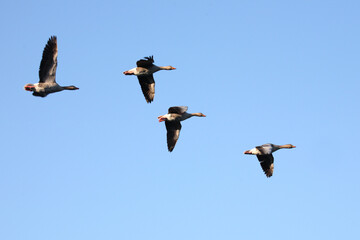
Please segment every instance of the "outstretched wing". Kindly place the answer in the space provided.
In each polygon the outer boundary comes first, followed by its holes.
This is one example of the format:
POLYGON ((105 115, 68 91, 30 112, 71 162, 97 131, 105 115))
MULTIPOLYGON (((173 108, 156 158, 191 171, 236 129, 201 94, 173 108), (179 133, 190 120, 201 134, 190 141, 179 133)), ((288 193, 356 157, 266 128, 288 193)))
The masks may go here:
POLYGON ((142 90, 144 96, 147 102, 147 103, 151 103, 153 101, 155 93, 155 82, 152 74, 150 75, 141 75, 137 76, 142 90))
POLYGON ((45 82, 49 83, 53 83, 55 82, 57 63, 57 57, 58 53, 57 46, 57 40, 56 36, 52 36, 48 41, 43 51, 43 54, 39 69, 39 83, 45 83, 45 82))
POLYGON ((174 107, 170 107, 168 110, 168 113, 173 113, 182 114, 188 110, 188 107, 186 106, 172 106, 174 107))
POLYGON ((181 128, 181 124, 180 121, 165 121, 165 123, 167 131, 167 141, 168 151, 171 152, 172 152, 174 148, 179 137, 180 132, 181 128))
POLYGON ((153 61, 153 56, 148 56, 150 57, 145 57, 145 59, 142 59, 136 62, 138 68, 139 67, 147 68, 147 69, 153 66, 154 60, 153 61))
POLYGON ((264 172, 267 177, 271 177, 273 175, 274 165, 274 158, 272 154, 267 154, 265 155, 256 155, 264 172))

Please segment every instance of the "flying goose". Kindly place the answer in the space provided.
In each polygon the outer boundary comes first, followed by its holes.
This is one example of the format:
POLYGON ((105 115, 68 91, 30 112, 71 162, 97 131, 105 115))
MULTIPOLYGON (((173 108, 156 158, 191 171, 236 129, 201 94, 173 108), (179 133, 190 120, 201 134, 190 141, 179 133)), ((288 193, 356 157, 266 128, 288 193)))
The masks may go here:
POLYGON ((27 84, 24 86, 24 90, 33 92, 33 96, 45 97, 51 93, 58 92, 64 90, 78 90, 79 88, 72 86, 60 86, 56 83, 55 79, 57 64, 57 57, 58 53, 57 46, 57 40, 56 36, 51 36, 46 45, 43 51, 42 59, 40 64, 39 73, 39 83, 31 84, 27 84))
POLYGON ((128 75, 136 75, 138 78, 142 91, 147 102, 147 103, 151 103, 153 101, 155 93, 155 82, 152 74, 160 70, 172 70, 177 69, 171 66, 166 66, 160 67, 153 64, 154 62, 153 56, 149 56, 151 57, 145 57, 145 59, 142 59, 136 62, 137 67, 124 72, 123 73, 123 74, 128 75))
POLYGON ((285 148, 294 148, 296 147, 290 144, 280 145, 278 145, 277 145, 269 143, 268 144, 264 144, 260 146, 258 146, 250 150, 245 151, 244 154, 249 154, 256 155, 264 172, 267 177, 271 177, 273 175, 274 163, 274 158, 272 154, 274 152, 280 149, 285 148))
POLYGON ((175 107, 170 107, 168 110, 168 114, 163 115, 158 117, 159 122, 165 121, 165 123, 167 131, 167 140, 168 152, 172 152, 174 148, 179 137, 180 132, 181 128, 181 124, 180 122, 194 116, 201 117, 206 117, 204 114, 200 113, 188 113, 186 112, 188 108, 187 106, 173 106, 175 107))

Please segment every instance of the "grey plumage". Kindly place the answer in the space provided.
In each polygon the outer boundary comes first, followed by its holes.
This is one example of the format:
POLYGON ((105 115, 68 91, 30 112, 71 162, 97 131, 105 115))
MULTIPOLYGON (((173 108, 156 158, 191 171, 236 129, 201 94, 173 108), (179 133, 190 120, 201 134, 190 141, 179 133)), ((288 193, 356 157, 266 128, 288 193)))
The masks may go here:
POLYGON ((258 160, 260 163, 262 169, 267 177, 271 177, 273 175, 274 165, 274 158, 272 154, 274 152, 282 148, 294 148, 296 147, 290 144, 281 145, 277 145, 269 143, 267 143, 269 144, 264 144, 260 146, 256 146, 256 147, 250 150, 245 151, 244 153, 247 154, 251 154, 256 155, 258 160))
POLYGON ((56 36, 51 36, 48 41, 43 51, 42 58, 40 63, 39 72, 39 82, 34 84, 28 84, 24 86, 25 90, 33 92, 33 96, 44 97, 51 93, 58 92, 64 90, 77 90, 78 88, 74 86, 61 86, 56 83, 57 58, 58 54, 57 44, 57 40, 56 36))
POLYGON ((168 149, 171 153, 172 152, 176 144, 180 134, 180 131, 182 127, 180 122, 189 118, 193 116, 204 117, 205 117, 205 115, 201 113, 188 113, 186 112, 188 108, 187 106, 173 106, 175 107, 170 107, 168 110, 168 114, 163 115, 158 117, 159 121, 159 122, 164 121, 166 126, 167 132, 167 143, 168 149))

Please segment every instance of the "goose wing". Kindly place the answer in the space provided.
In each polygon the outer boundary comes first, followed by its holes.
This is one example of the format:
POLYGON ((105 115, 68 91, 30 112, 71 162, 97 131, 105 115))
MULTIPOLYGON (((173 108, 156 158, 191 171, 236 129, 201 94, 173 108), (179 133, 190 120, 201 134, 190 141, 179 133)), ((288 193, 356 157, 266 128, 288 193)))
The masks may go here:
POLYGON ((48 41, 43 51, 42 59, 40 64, 39 71, 39 83, 55 83, 56 72, 57 66, 57 57, 58 53, 57 46, 57 40, 56 36, 52 36, 48 41))
POLYGON ((180 132, 181 128, 181 124, 180 121, 165 121, 165 123, 167 131, 167 141, 168 151, 171 152, 172 152, 174 148, 179 137, 180 132))
POLYGON ((136 65, 138 66, 136 67, 142 67, 148 69, 153 66, 154 61, 153 56, 148 56, 150 57, 145 57, 145 58, 138 61, 137 61, 136 65))
POLYGON ((188 109, 188 107, 186 106, 173 106, 175 107, 171 107, 168 109, 168 113, 172 113, 181 114, 185 113, 188 109))
POLYGON ((256 155, 264 172, 267 177, 271 177, 273 175, 274 163, 274 158, 272 154, 267 154, 265 155, 256 155))
POLYGON ((144 96, 147 102, 147 103, 151 103, 153 101, 155 93, 155 82, 152 74, 150 75, 141 75, 137 76, 144 96))

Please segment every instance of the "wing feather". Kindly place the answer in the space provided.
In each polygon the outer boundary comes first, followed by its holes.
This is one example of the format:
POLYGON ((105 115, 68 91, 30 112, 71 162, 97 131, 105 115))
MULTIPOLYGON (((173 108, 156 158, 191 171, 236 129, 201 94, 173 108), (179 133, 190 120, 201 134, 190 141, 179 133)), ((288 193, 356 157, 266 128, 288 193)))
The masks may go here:
POLYGON ((137 76, 144 96, 147 102, 147 103, 151 103, 153 101, 155 94, 155 82, 152 74, 150 75, 141 75, 137 76))
POLYGON ((181 128, 181 124, 180 121, 165 121, 165 123, 167 131, 167 141, 168 151, 171 152, 172 152, 176 144, 179 137, 180 132, 181 128))
POLYGON ((188 109, 188 107, 186 106, 172 106, 174 107, 170 107, 168 110, 168 113, 174 113, 181 114, 185 113, 188 109))
POLYGON ((153 56, 148 56, 150 57, 145 57, 145 59, 141 59, 138 61, 137 61, 136 65, 137 63, 137 67, 141 67, 149 69, 149 68, 153 66, 154 60, 153 61, 153 56))
POLYGON ((262 168, 262 169, 267 177, 271 177, 273 175, 274 163, 274 158, 272 154, 267 154, 265 155, 256 155, 259 161, 262 168))
POLYGON ((56 72, 57 66, 57 57, 58 53, 57 46, 57 40, 56 36, 52 36, 48 41, 43 51, 42 59, 40 64, 39 71, 39 83, 46 83, 44 82, 51 83, 55 83, 56 72))

